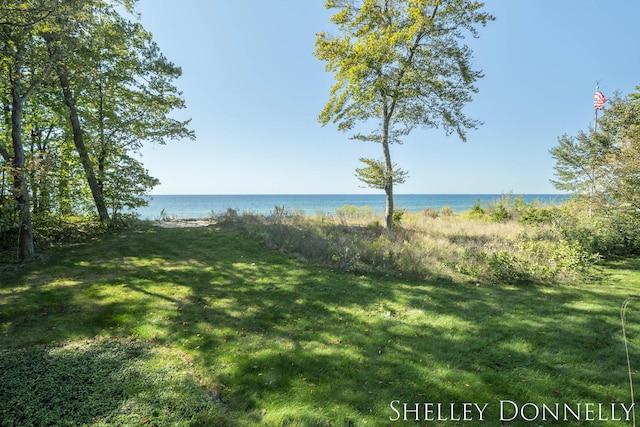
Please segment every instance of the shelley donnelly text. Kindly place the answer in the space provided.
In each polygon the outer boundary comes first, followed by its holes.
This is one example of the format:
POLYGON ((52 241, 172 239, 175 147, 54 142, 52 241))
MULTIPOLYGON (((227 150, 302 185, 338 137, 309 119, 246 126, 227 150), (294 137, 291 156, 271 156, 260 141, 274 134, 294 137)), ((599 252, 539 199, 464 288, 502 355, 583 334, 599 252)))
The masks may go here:
POLYGON ((398 400, 394 400, 389 403, 392 414, 388 419, 393 422, 400 421, 485 421, 487 417, 486 409, 495 405, 499 410, 499 421, 506 422, 517 420, 523 420, 528 422, 543 421, 630 421, 633 415, 634 404, 616 403, 566 403, 538 404, 530 402, 520 403, 509 400, 501 400, 493 404, 487 403, 474 403, 470 402, 460 403, 414 402, 402 402, 398 400))

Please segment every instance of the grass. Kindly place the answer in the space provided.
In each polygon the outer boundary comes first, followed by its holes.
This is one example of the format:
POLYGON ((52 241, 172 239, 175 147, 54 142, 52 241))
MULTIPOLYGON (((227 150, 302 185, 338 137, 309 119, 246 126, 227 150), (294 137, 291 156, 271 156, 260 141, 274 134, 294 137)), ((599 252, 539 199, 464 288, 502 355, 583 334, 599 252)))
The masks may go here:
POLYGON ((36 426, 51 425, 89 425, 100 426, 150 424, 155 425, 187 426, 201 423, 206 425, 215 420, 220 409, 215 403, 215 396, 210 395, 198 385, 192 370, 176 352, 132 339, 115 339, 95 338, 91 340, 67 342, 56 346, 34 346, 19 350, 3 350, 0 364, 2 385, 0 416, 4 425, 36 426))
MULTIPOLYGON (((627 366, 619 313, 624 300, 638 296, 640 261, 626 260, 608 265, 602 280, 578 285, 528 286, 499 283, 490 286, 436 274, 405 278, 373 272, 347 273, 335 268, 315 266, 272 252, 229 225, 221 224, 204 228, 166 229, 145 225, 51 252, 37 261, 14 268, 3 267, 0 283, 0 426, 44 425, 321 426, 460 425, 461 421, 424 422, 395 422, 391 402, 453 402, 459 410, 464 402, 488 403, 484 421, 466 421, 464 425, 500 425, 499 401, 537 404, 630 402, 627 366)), ((626 311, 626 329, 633 374, 640 364, 640 301, 633 300, 626 311)), ((617 421, 582 422, 575 425, 620 425, 617 421)), ((566 425, 572 423, 538 420, 536 425, 566 425)), ((530 425, 517 418, 509 426, 530 425)))
POLYGON ((477 219, 468 215, 444 215, 440 218, 437 211, 425 209, 422 214, 402 214, 402 226, 387 231, 379 225, 379 219, 369 214, 360 215, 357 207, 339 209, 336 216, 311 217, 292 214, 267 216, 246 214, 240 216, 231 212, 219 218, 252 238, 260 241, 269 248, 316 265, 322 265, 352 272, 383 272, 390 275, 425 279, 444 277, 455 281, 466 280, 484 284, 503 283, 534 283, 581 282, 595 271, 591 268, 600 256, 585 251, 577 242, 566 239, 560 228, 551 223, 523 224, 513 220, 495 222, 489 214, 477 219))

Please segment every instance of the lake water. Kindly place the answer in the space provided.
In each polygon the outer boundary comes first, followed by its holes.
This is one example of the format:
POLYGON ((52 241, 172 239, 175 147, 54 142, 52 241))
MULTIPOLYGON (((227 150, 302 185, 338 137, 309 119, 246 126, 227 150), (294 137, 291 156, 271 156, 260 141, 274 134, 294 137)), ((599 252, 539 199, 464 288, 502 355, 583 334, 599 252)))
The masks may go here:
MULTIPOLYGON (((336 209, 347 205, 359 207, 369 206, 375 214, 383 214, 385 205, 384 194, 359 195, 156 195, 151 198, 147 207, 137 209, 140 219, 156 220, 164 216, 183 218, 205 218, 226 212, 228 208, 234 209, 239 213, 249 212, 259 214, 268 214, 274 211, 275 206, 282 206, 289 212, 297 211, 305 215, 326 214, 335 214, 336 209)), ((414 213, 422 211, 426 207, 437 209, 447 206, 457 213, 469 210, 479 201, 484 205, 499 200, 503 194, 437 195, 399 194, 394 196, 395 207, 414 213)), ((559 204, 566 200, 568 196, 555 194, 528 194, 521 195, 527 204, 536 201, 542 204, 559 204)))

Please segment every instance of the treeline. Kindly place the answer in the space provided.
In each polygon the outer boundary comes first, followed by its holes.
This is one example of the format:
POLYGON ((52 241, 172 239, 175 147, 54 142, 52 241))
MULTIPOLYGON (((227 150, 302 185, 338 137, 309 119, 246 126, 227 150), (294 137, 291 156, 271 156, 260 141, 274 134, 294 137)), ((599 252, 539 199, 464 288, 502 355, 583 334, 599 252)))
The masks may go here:
POLYGON ((145 204, 144 195, 159 182, 150 175, 136 155, 144 143, 164 143, 169 139, 195 138, 187 122, 171 118, 169 113, 186 105, 174 82, 181 74, 181 69, 164 57, 151 35, 135 18, 135 0, 0 0, 0 109, 2 116, 0 147, 0 236, 17 236, 3 242, 16 246, 17 256, 22 259, 34 254, 34 225, 54 217, 61 218, 80 214, 96 216, 104 227, 112 226, 126 209, 145 204))
POLYGON ((580 132, 575 136, 564 135, 558 139, 558 145, 550 151, 556 162, 556 179, 552 181, 557 189, 576 195, 576 207, 573 222, 567 229, 570 238, 580 242, 585 249, 606 256, 640 254, 640 85, 634 93, 625 96, 615 95, 594 128, 580 132))

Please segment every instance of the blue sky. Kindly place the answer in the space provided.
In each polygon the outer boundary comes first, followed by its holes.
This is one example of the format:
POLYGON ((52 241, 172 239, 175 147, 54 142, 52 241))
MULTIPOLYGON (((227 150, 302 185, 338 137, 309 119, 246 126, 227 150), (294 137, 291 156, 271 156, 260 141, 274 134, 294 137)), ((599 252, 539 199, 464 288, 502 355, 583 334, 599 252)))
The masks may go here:
MULTIPOLYGON (((313 56, 315 33, 331 30, 330 13, 324 9, 324 0, 139 0, 140 22, 151 32, 166 57, 183 68, 183 75, 176 83, 186 99, 187 108, 174 115, 178 118, 191 118, 197 141, 171 141, 166 145, 149 145, 142 151, 145 167, 162 182, 152 194, 348 194, 380 192, 364 188, 354 175, 360 157, 382 158, 381 147, 377 144, 354 141, 331 124, 323 128, 316 119, 327 100, 334 76, 325 72, 323 63, 313 56)), ((406 183, 395 188, 398 194, 445 194, 556 193, 551 183, 554 161, 548 153, 562 134, 574 135, 594 124, 593 95, 597 80, 601 91, 609 98, 615 90, 627 94, 640 84, 639 28, 640 1, 563 0, 488 0, 485 8, 497 18, 480 31, 480 39, 468 41, 474 51, 474 66, 486 75, 478 83, 479 92, 466 109, 469 116, 485 123, 477 130, 469 131, 466 143, 437 129, 415 129, 402 145, 392 145, 392 160, 410 175, 406 183)))

